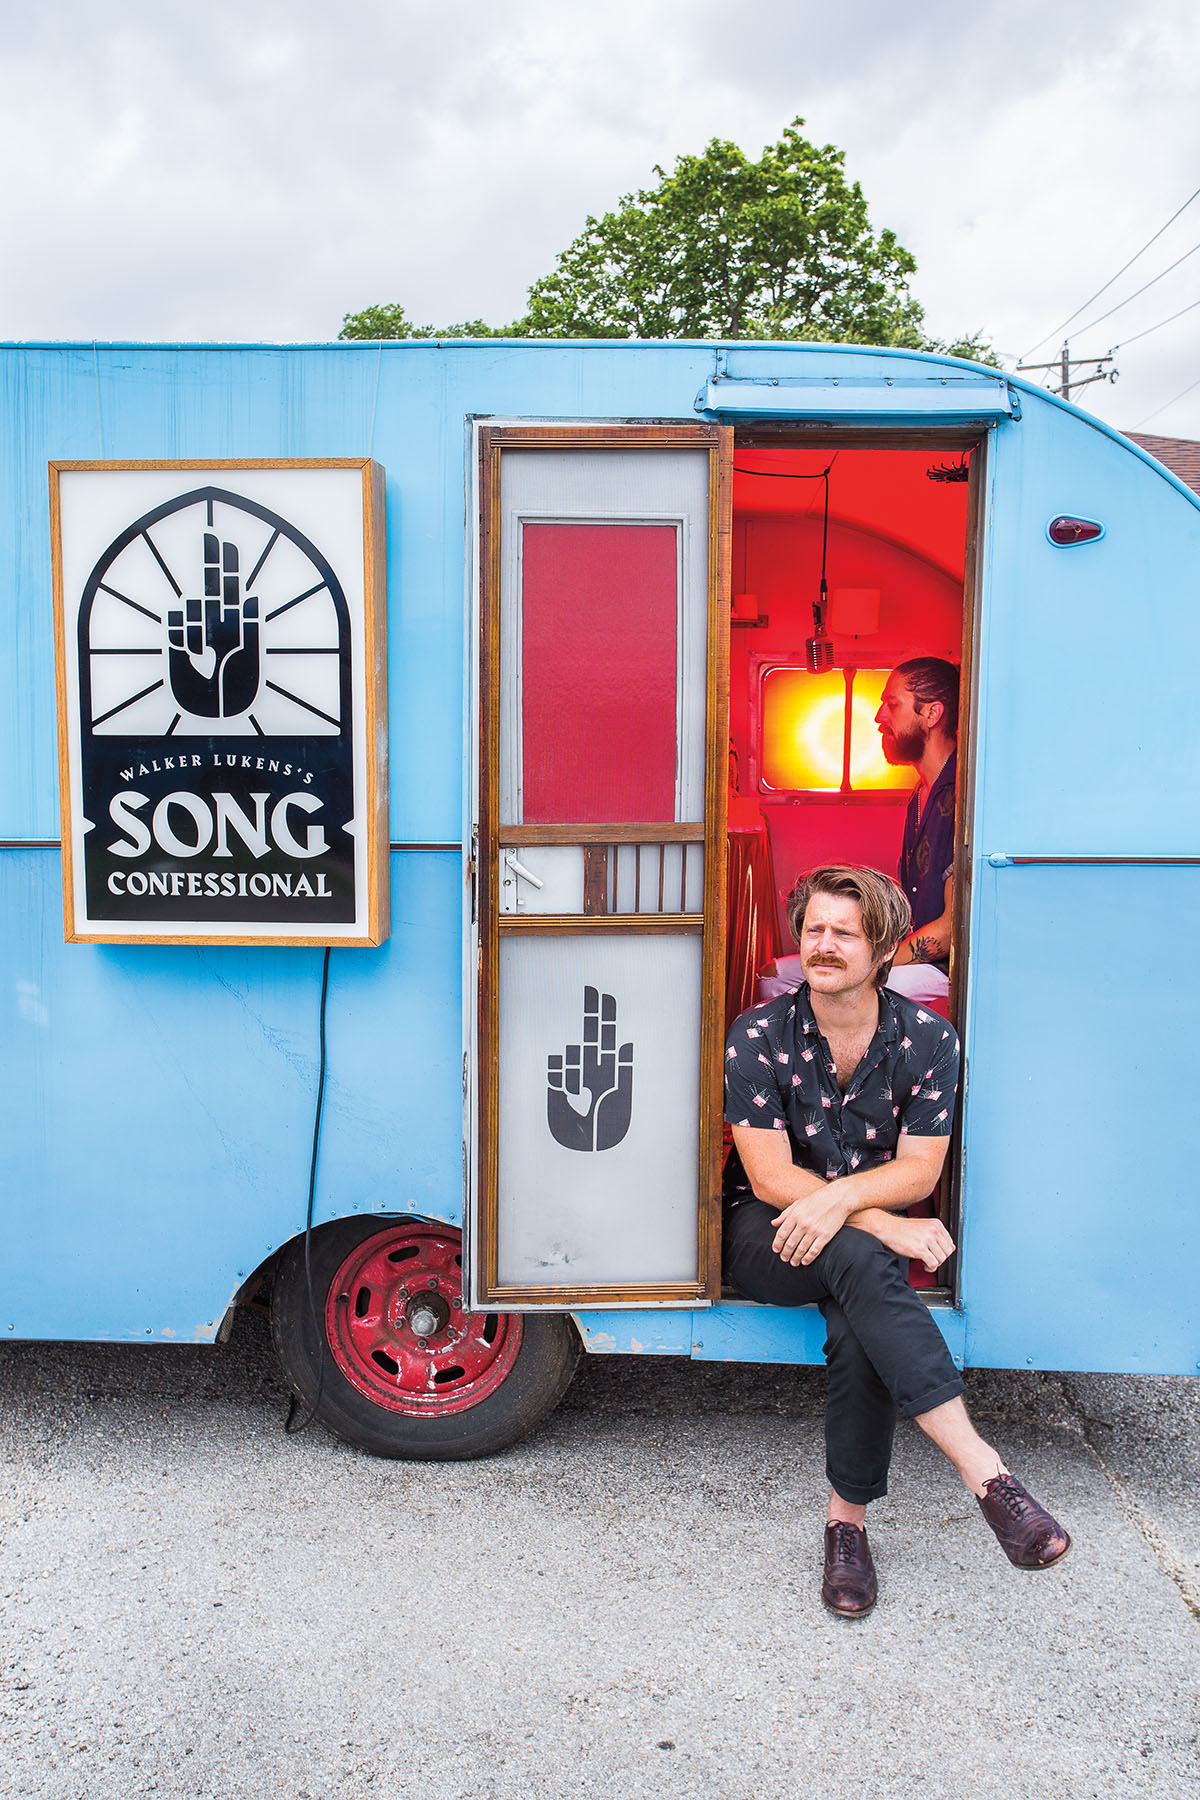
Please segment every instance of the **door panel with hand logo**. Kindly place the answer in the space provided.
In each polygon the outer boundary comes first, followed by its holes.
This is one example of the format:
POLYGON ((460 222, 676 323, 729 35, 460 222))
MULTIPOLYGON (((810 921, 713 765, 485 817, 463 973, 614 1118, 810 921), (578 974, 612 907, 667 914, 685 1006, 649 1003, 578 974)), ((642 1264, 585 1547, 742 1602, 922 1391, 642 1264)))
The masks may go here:
POLYGON ((582 1044, 568 1044, 565 1053, 548 1057, 547 1117, 552 1135, 562 1146, 583 1151, 607 1150, 620 1143, 628 1131, 633 1095, 633 1042, 616 1047, 616 998, 584 986, 582 1044))
POLYGON ((535 935, 521 932, 502 941, 499 1058, 499 1279, 508 1286, 618 1281, 696 1281, 701 936, 640 934, 535 935))

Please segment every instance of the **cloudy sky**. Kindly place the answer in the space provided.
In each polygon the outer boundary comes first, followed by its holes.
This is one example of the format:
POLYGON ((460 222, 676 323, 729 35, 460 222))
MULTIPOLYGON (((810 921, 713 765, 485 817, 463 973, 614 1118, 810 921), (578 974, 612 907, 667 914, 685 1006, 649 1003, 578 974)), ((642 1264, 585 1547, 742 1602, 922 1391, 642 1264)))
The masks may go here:
POLYGON ((1117 353, 1120 381, 1089 386, 1080 401, 1121 427, 1200 438, 1200 305, 1173 323, 1162 322, 1200 298, 1200 197, 1091 307, 1083 306, 1200 186, 1200 8, 1191 0, 930 0, 900 8, 891 0, 744 0, 739 8, 709 0, 441 0, 365 0, 337 9, 324 0, 87 0, 0 0, 1 156, 0 338, 312 340, 335 337, 345 311, 396 300, 418 321, 516 317, 528 287, 593 214, 717 135, 756 155, 798 114, 813 140, 840 145, 879 225, 891 226, 919 262, 913 289, 941 337, 979 330, 1010 358, 1056 354, 1070 313, 1073 354, 1117 353), (1097 318, 1196 246, 1198 253, 1105 320, 1097 318))

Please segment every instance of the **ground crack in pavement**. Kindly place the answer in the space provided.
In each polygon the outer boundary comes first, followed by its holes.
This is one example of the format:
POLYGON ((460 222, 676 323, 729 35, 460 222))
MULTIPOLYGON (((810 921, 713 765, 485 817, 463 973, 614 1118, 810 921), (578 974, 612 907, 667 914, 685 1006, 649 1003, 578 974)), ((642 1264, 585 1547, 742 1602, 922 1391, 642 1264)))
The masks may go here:
POLYGON ((1174 1565, 1171 1550, 1153 1518, 1143 1509, 1119 1474, 1111 1468, 1096 1437, 1095 1428, 1103 1424, 1108 1430, 1107 1422, 1096 1419, 1084 1411, 1065 1378, 1061 1378, 1058 1384, 1076 1430, 1085 1448, 1111 1488, 1122 1513, 1138 1532, 1154 1556, 1163 1572, 1176 1587, 1185 1606, 1195 1621, 1200 1622, 1200 1596, 1194 1591, 1185 1573, 1174 1565))

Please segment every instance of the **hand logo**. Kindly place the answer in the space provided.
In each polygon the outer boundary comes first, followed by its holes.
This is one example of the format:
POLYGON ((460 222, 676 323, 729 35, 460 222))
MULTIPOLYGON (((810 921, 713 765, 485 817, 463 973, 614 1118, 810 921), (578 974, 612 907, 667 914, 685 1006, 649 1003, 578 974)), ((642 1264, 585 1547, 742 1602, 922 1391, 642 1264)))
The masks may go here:
POLYGON ((584 986, 583 1044, 567 1044, 564 1054, 548 1056, 547 1119, 552 1135, 561 1146, 578 1151, 600 1151, 616 1146, 626 1136, 631 1116, 633 1080, 633 1043, 616 1048, 616 1000, 611 994, 600 994, 595 987, 584 986))
POLYGON ((170 686, 179 705, 195 717, 228 718, 244 713, 254 703, 260 680, 258 598, 241 595, 238 546, 232 541, 222 542, 214 532, 204 532, 204 598, 186 598, 181 606, 167 610, 170 686))

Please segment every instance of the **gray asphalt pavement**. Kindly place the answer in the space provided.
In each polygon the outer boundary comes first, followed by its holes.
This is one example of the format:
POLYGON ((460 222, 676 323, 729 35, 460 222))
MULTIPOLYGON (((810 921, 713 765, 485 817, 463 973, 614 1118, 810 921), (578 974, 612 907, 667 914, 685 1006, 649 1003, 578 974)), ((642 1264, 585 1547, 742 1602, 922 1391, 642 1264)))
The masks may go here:
POLYGON ((827 1617, 816 1598, 822 1504, 821 1371, 592 1358, 540 1436, 487 1463, 388 1465, 354 1454, 318 1430, 284 1438, 285 1399, 261 1320, 246 1316, 223 1348, 7 1345, 0 1348, 0 1793, 26 1800, 230 1800, 234 1797, 553 1800, 572 1795, 728 1800, 901 1796, 1059 1800, 1196 1794, 1200 1605, 1200 1382, 1089 1376, 973 1375, 970 1403, 1020 1475, 1069 1524, 1077 1545, 1060 1569, 1029 1575, 1011 1569, 954 1475, 911 1427, 901 1431, 891 1496, 871 1510, 882 1598, 872 1617, 855 1625, 827 1617))

